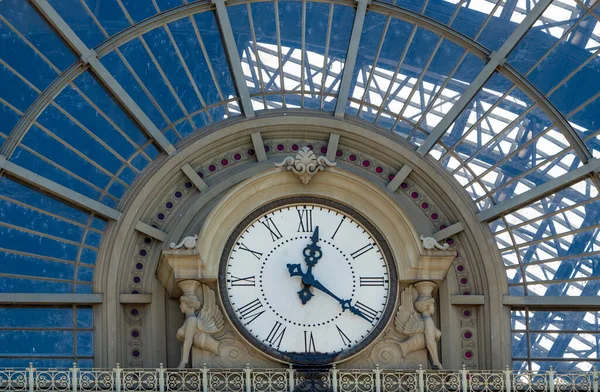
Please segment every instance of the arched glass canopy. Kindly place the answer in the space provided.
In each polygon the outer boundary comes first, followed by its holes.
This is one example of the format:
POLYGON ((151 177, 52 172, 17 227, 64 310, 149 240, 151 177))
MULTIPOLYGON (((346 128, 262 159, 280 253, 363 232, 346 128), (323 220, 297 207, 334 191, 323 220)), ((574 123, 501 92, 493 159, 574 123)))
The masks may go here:
MULTIPOLYGON (((425 0, 372 1, 365 10, 351 1, 257 1, 227 0, 221 11, 208 1, 160 0, 5 0, 0 2, 0 149, 2 168, 0 195, 0 291, 7 293, 91 293, 95 262, 105 226, 136 179, 160 154, 168 153, 189 136, 225 119, 277 110, 317 110, 360 119, 406 139, 421 155, 430 155, 452 175, 470 197, 481 221, 488 223, 504 261, 511 296, 597 296, 600 289, 598 176, 600 148, 600 8, 595 0, 425 0), (35 176, 95 202, 93 209, 79 208, 46 192, 47 187, 19 179, 35 176), (232 23, 224 24, 223 11, 232 23)), ((38 358, 42 366, 68 366, 75 358, 83 366, 93 365, 91 307, 73 306, 34 309, 38 316, 24 316, 26 308, 1 307, 0 366, 23 366, 18 358, 38 358)), ((596 311, 561 311, 529 308, 512 312, 514 368, 523 369, 589 369, 598 359, 599 319, 596 311)))

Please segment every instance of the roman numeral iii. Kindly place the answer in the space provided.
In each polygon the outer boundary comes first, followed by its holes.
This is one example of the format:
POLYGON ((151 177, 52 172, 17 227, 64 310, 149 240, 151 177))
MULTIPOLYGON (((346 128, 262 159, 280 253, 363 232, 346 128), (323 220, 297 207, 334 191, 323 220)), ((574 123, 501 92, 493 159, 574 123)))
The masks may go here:
POLYGON ((384 285, 384 277, 360 277, 360 285, 361 287, 366 286, 378 286, 383 287, 384 285))

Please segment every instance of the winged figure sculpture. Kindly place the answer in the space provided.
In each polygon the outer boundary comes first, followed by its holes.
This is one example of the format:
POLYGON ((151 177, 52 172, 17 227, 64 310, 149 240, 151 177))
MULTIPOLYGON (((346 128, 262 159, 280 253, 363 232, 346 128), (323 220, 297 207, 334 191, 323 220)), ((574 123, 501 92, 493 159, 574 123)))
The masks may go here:
POLYGON ((178 368, 183 368, 187 365, 192 346, 202 350, 209 351, 218 356, 219 342, 211 336, 219 332, 223 329, 224 323, 223 315, 217 304, 214 291, 204 284, 200 284, 195 291, 184 293, 180 298, 180 310, 185 314, 186 318, 183 325, 179 329, 177 333, 177 338, 183 341, 182 354, 181 361, 178 368), (202 302, 198 298, 202 297, 202 302))
POLYGON ((435 300, 430 296, 420 297, 413 285, 409 285, 401 294, 401 304, 397 312, 395 319, 395 327, 397 332, 409 338, 399 343, 402 352, 402 356, 405 357, 410 353, 418 350, 427 349, 432 362, 435 368, 442 369, 437 350, 437 342, 441 337, 441 331, 435 326, 432 316, 435 310, 435 300))

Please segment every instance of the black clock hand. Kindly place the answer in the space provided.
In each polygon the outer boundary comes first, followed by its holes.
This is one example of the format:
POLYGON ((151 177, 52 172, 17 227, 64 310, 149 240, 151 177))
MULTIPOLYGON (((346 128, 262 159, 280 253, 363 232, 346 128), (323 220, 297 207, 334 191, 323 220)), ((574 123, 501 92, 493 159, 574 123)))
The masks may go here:
POLYGON ((356 307, 351 305, 351 300, 344 300, 338 297, 329 290, 313 277, 312 283, 311 285, 317 289, 327 294, 338 301, 341 306, 343 311, 350 310, 354 314, 364 319, 370 323, 373 321, 368 318, 356 307))
POLYGON ((312 269, 317 263, 323 254, 320 246, 317 245, 318 239, 319 229, 317 225, 311 238, 311 243, 306 246, 303 251, 303 255, 308 268, 306 273, 303 273, 300 264, 287 264, 288 270, 291 276, 301 276, 302 278, 303 288, 298 293, 303 305, 307 303, 314 295, 311 293, 309 288, 314 278, 312 274, 312 269))

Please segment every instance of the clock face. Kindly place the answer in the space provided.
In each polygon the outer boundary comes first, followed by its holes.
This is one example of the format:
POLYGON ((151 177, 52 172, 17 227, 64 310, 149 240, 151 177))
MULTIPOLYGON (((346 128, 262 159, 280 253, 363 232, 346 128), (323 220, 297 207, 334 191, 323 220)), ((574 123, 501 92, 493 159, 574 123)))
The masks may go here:
POLYGON ((223 254, 220 269, 220 289, 223 303, 232 322, 248 341, 270 355, 287 362, 316 365, 330 363, 349 357, 368 345, 384 327, 391 314, 396 298, 396 273, 389 249, 382 237, 368 221, 346 206, 324 199, 303 197, 280 200, 263 207, 245 219, 232 234, 223 254))

